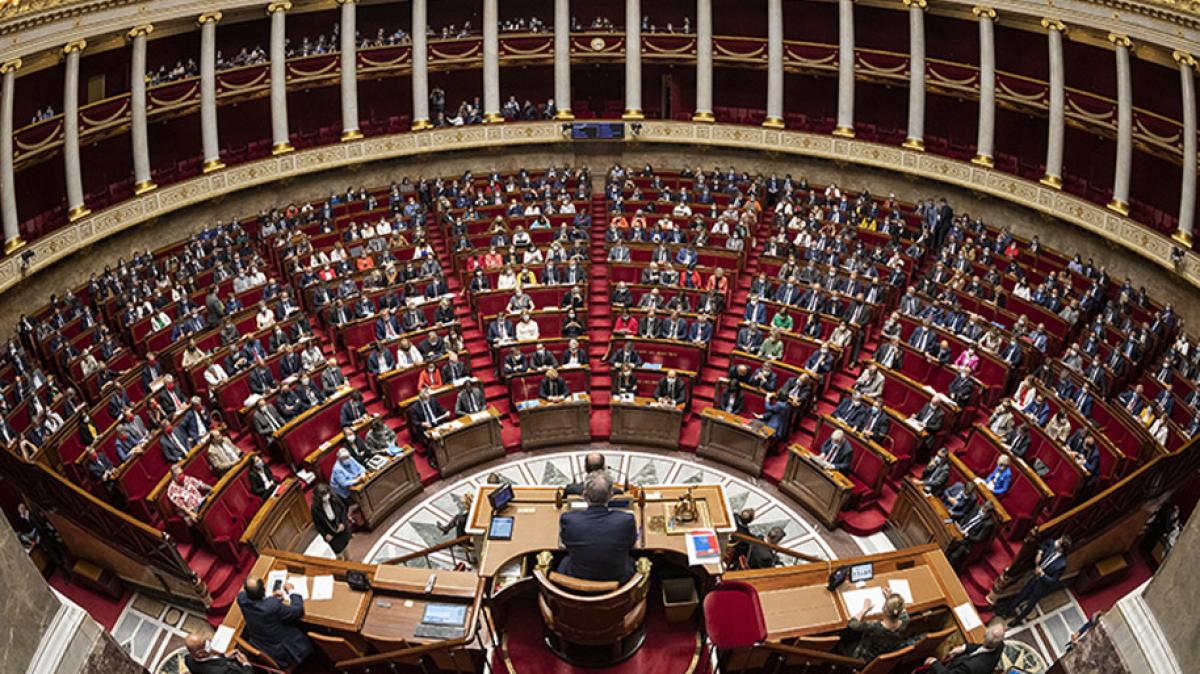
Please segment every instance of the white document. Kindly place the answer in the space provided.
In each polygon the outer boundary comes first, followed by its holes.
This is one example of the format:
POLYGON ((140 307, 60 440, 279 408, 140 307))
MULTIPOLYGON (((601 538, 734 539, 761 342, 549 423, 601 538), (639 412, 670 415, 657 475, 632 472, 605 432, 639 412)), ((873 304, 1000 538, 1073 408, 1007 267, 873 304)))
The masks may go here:
POLYGON ((847 590, 842 592, 842 599, 848 614, 854 617, 863 607, 864 603, 869 600, 873 603, 868 615, 880 615, 885 598, 881 587, 870 587, 865 589, 847 590))
POLYGON ((964 603, 954 607, 954 612, 963 629, 968 631, 974 629, 983 625, 983 624, 975 608, 970 603, 964 603))
POLYGON ((294 576, 288 576, 287 581, 289 583, 293 586, 292 593, 299 595, 302 599, 306 600, 309 598, 308 587, 308 580, 306 576, 296 575, 294 576))
POLYGON ((225 653, 229 650, 234 633, 233 629, 225 625, 219 625, 210 642, 211 650, 216 653, 225 653))
POLYGON ((914 603, 910 585, 908 581, 904 579, 890 579, 888 582, 889 591, 893 594, 898 594, 903 598, 906 604, 914 603))
POLYGON ((314 601, 328 600, 331 599, 333 595, 334 579, 332 575, 322 575, 313 578, 312 597, 310 598, 314 601))

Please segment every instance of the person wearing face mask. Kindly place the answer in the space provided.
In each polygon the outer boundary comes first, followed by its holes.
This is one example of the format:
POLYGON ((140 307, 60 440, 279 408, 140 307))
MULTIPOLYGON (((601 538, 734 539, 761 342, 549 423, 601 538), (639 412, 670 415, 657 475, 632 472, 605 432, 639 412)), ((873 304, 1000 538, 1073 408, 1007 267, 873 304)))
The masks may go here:
MULTIPOLYGON (((347 505, 340 497, 331 490, 330 485, 322 483, 315 486, 311 512, 312 520, 319 534, 332 550, 339 560, 347 560, 346 550, 352 534, 347 505)), ((339 466, 343 461, 339 455, 339 466)))
POLYGON ((253 459, 249 471, 249 479, 251 492, 260 498, 265 500, 272 495, 279 484, 266 465, 261 456, 256 455, 253 459))

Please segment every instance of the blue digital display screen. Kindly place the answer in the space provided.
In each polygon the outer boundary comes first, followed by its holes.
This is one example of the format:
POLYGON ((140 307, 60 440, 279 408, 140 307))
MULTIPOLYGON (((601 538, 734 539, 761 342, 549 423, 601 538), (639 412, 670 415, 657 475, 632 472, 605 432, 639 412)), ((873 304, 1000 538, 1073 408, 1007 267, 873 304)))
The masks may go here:
POLYGON ((577 140, 618 140, 625 138, 625 125, 621 123, 594 123, 580 122, 571 124, 571 138, 577 140))

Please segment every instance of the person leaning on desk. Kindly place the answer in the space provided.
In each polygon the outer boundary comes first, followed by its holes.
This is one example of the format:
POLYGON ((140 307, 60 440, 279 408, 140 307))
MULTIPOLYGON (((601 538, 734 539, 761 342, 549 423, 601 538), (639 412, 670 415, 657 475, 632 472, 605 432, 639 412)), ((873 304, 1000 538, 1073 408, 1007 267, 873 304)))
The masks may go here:
POLYGON ((632 513, 610 510, 608 504, 613 494, 613 484, 606 472, 600 469, 589 474, 584 482, 583 495, 588 507, 582 510, 568 509, 560 517, 560 542, 568 553, 557 567, 560 573, 584 580, 627 582, 635 572, 631 554, 637 542, 637 527, 632 513))

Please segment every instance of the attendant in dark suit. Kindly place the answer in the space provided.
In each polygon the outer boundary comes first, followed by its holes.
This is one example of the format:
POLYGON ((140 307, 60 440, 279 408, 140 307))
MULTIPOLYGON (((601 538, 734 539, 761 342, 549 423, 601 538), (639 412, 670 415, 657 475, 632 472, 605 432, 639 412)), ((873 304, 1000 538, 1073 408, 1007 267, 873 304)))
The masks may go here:
POLYGON ((323 539, 334 552, 338 559, 346 560, 345 551, 352 534, 347 505, 342 499, 332 492, 328 484, 321 483, 314 488, 312 505, 310 510, 314 526, 323 539))
POLYGON ((594 471, 588 475, 583 491, 584 498, 588 505, 586 510, 567 509, 560 517, 560 540, 568 554, 559 565, 558 572, 577 578, 596 581, 615 581, 623 583, 631 578, 635 570, 630 553, 637 542, 637 529, 634 517, 631 513, 610 510, 608 505, 613 493, 612 482, 605 471, 594 471))
POLYGON ((1019 625, 1029 613, 1033 611, 1041 599, 1058 588, 1060 579, 1067 566, 1067 555, 1071 546, 1071 540, 1067 535, 1057 539, 1044 541, 1035 559, 1035 566, 1032 574, 1022 589, 1008 605, 1003 614, 1014 616, 1008 625, 1012 626, 1019 625))
MULTIPOLYGON (((772 568, 780 564, 777 552, 766 545, 756 544, 750 544, 747 556, 747 564, 750 569, 757 569, 772 568)), ((771 528, 767 533, 765 541, 771 544, 778 545, 784 537, 784 530, 777 526, 771 528)))
POLYGON ((658 383, 654 396, 657 401, 665 404, 680 405, 685 403, 687 399, 687 393, 686 384, 679 378, 674 370, 668 370, 665 377, 658 383))
POLYGON ((268 597, 262 578, 251 576, 245 582, 243 590, 236 599, 243 616, 244 626, 242 636, 252 645, 270 657, 278 667, 288 668, 305 660, 313 652, 313 645, 302 629, 295 624, 304 612, 303 598, 292 591, 290 583, 268 597))
POLYGON ((983 644, 966 644, 956 647, 947 654, 949 659, 945 663, 933 657, 926 658, 925 665, 930 667, 934 674, 991 674, 999 667, 1004 648, 1005 627, 1001 624, 996 624, 989 627, 985 633, 983 644))

